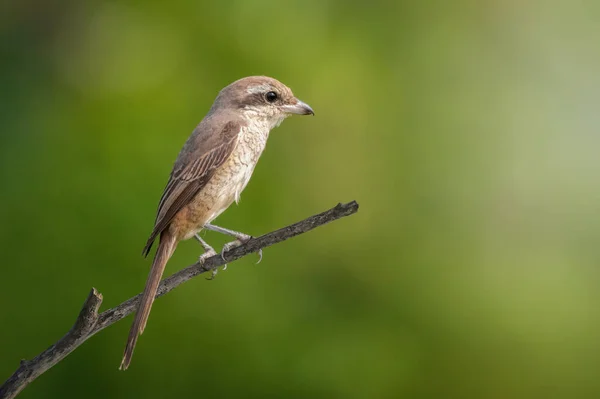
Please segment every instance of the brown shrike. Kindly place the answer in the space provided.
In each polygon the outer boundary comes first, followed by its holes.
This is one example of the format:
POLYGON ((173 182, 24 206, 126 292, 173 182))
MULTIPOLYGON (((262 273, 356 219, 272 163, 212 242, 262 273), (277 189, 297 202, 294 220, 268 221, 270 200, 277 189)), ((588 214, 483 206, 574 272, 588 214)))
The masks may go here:
POLYGON ((209 224, 234 202, 238 202, 241 193, 248 183, 259 158, 264 149, 271 129, 279 125, 284 119, 292 114, 306 115, 314 113, 311 107, 296 98, 288 87, 273 78, 262 76, 242 78, 221 90, 208 113, 191 134, 178 156, 159 204, 154 228, 143 251, 144 257, 148 254, 155 239, 159 237, 159 243, 145 287, 129 335, 120 368, 124 370, 129 367, 138 336, 143 332, 166 264, 174 252, 179 241, 196 237, 206 251, 200 258, 200 263, 216 253, 198 234, 200 230, 207 229, 234 236, 237 240, 225 246, 228 249, 247 240, 250 236, 209 224))

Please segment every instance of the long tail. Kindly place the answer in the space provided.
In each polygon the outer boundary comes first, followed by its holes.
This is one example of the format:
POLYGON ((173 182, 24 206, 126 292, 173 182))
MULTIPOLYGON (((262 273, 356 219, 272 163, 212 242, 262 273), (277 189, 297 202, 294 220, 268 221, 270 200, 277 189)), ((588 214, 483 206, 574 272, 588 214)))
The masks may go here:
POLYGON ((142 334, 146 325, 151 308, 166 264, 172 255, 176 247, 177 243, 176 237, 165 230, 161 235, 159 244, 146 284, 145 288, 136 313, 134 321, 131 327, 123 357, 120 367, 121 370, 125 370, 129 367, 138 336, 142 334))

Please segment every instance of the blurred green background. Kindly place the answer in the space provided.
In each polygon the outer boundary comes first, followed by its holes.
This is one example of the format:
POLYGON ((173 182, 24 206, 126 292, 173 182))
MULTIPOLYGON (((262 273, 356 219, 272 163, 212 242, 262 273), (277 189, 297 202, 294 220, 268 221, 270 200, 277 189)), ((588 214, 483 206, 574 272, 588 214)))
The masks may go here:
MULTIPOLYGON (((103 310, 116 305, 142 290, 151 261, 139 255, 154 221, 156 207, 177 152, 223 86, 245 75, 266 74, 281 80, 316 110, 315 118, 291 118, 274 132, 239 206, 234 206, 218 219, 220 225, 258 235, 355 198, 362 205, 358 214, 266 250, 261 265, 254 255, 234 263, 212 283, 198 277, 157 302, 128 372, 117 372, 131 317, 103 331, 24 390, 21 398, 181 398, 600 398, 600 152, 600 3, 596 1, 332 1, 170 1, 72 2, 15 1, 1 5, 0 122, 0 244, 3 255, 0 296, 0 380, 10 377, 22 358, 31 358, 61 337, 71 326, 91 286, 97 287, 104 297, 103 310)), ((167 269, 167 275, 194 262, 202 251, 196 242, 182 243, 167 269)), ((205 237, 216 246, 227 239, 211 232, 205 237)))

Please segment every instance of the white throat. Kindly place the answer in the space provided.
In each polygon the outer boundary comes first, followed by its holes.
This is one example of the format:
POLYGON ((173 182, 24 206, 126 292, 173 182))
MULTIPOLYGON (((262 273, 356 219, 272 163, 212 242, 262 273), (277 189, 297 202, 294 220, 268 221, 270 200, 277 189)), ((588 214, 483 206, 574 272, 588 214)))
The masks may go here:
MULTIPOLYGON (((252 126, 252 129, 262 130, 265 129, 269 131, 274 128, 279 126, 287 116, 278 112, 273 108, 272 112, 265 112, 265 108, 259 108, 251 106, 247 106, 242 110, 242 114, 249 127, 252 126)), ((268 111, 271 111, 269 108, 268 111)))

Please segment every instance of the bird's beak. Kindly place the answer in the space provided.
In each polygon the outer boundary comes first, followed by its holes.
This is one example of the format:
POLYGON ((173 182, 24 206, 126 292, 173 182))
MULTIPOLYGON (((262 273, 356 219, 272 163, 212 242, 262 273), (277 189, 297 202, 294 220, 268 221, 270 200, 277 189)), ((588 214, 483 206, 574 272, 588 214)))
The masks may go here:
POLYGON ((307 115, 314 115, 314 112, 312 108, 307 104, 297 99, 296 98, 296 103, 294 104, 283 105, 282 107, 285 112, 290 114, 307 115))

